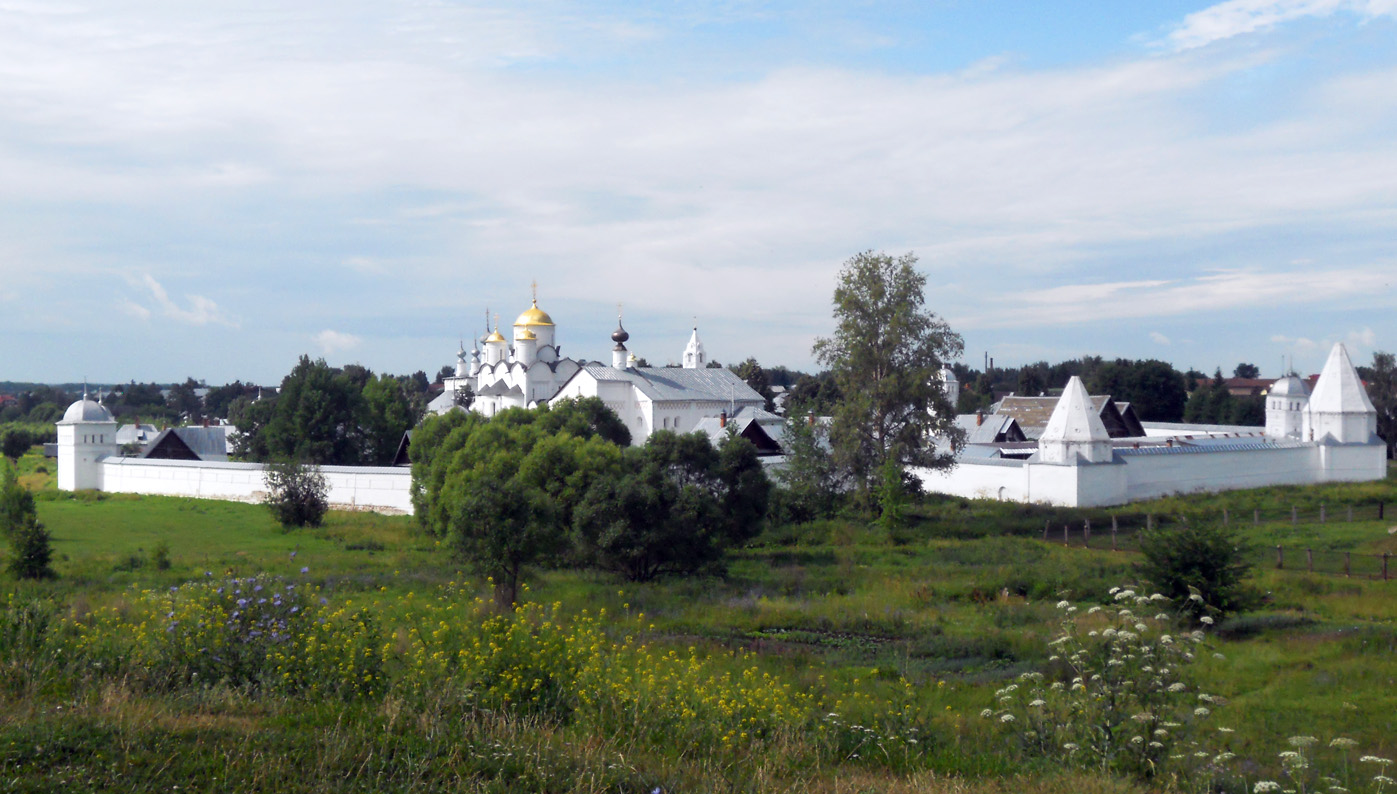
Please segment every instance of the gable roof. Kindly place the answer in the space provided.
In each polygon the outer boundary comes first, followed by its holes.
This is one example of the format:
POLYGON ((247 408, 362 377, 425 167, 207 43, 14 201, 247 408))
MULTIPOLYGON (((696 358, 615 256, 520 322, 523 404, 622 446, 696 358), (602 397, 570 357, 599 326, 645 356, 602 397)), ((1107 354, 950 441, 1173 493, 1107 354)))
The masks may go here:
MULTIPOLYGON (((728 420, 728 427, 736 427, 736 435, 749 441, 756 447, 759 455, 778 455, 782 453, 782 449, 778 441, 771 436, 755 418, 750 417, 743 420, 728 420)), ((722 426, 718 417, 706 417, 698 422, 693 432, 704 434, 716 448, 727 435, 728 429, 722 426)))
POLYGON ((588 363, 580 369, 600 382, 628 382, 653 402, 699 401, 765 404, 765 399, 736 374, 725 368, 688 369, 676 368, 628 368, 623 370, 601 364, 588 363))
MULTIPOLYGON (((1046 430, 1050 419, 1060 401, 1060 397, 1021 397, 1012 395, 1002 398, 995 406, 994 415, 1006 415, 1016 419, 1019 427, 1027 439, 1038 439, 1046 430)), ((1139 437, 1146 434, 1130 403, 1117 404, 1110 395, 1092 395, 1087 398, 1110 438, 1139 437)))
POLYGON ((227 445, 226 426, 211 426, 209 427, 181 427, 164 429, 148 444, 139 457, 154 459, 206 460, 227 458, 227 445))

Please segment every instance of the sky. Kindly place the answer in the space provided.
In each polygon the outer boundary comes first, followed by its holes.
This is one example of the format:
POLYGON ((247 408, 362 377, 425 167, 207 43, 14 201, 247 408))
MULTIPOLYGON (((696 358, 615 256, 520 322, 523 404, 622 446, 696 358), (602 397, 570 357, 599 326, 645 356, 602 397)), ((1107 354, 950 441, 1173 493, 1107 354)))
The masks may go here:
POLYGON ((533 282, 567 356, 606 360, 620 304, 635 353, 655 364, 678 361, 695 323, 713 360, 811 368, 813 340, 832 331, 831 297, 842 264, 859 252, 914 253, 927 280, 926 305, 964 338, 966 363, 1009 365, 1090 355, 1158 359, 1208 372, 1247 360, 1275 377, 1288 359, 1302 372, 1317 372, 1332 344, 1343 341, 1358 364, 1397 342, 1397 0, 1228 0, 1219 4, 922 0, 918 2, 443 2, 439 0, 204 0, 0 0, 0 380, 278 382, 302 354, 389 373, 436 372, 497 313, 506 328, 529 304, 533 282))

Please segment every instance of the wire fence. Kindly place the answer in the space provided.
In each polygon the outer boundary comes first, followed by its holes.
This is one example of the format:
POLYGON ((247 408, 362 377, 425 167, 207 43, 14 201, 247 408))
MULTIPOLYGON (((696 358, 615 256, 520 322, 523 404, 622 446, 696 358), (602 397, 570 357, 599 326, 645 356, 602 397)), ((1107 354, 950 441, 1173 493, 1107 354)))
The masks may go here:
MULTIPOLYGON (((1259 567, 1270 567, 1282 571, 1314 573, 1388 581, 1397 577, 1397 566, 1390 553, 1357 553, 1350 551, 1317 550, 1307 547, 1270 545, 1254 548, 1252 562, 1259 567)), ((1042 541, 1072 547, 1135 552, 1140 551, 1139 538, 1141 531, 1199 520, 1196 516, 1190 519, 1162 518, 1147 514, 1143 516, 1111 516, 1108 523, 1094 526, 1089 518, 1077 525, 1045 521, 1042 541)), ((1383 503, 1373 505, 1342 506, 1336 511, 1322 504, 1318 509, 1304 512, 1295 507, 1286 513, 1256 511, 1240 516, 1246 523, 1254 524, 1287 522, 1293 524, 1385 520, 1387 511, 1383 503)), ((1239 516, 1224 510, 1219 520, 1225 525, 1237 525, 1239 516)))

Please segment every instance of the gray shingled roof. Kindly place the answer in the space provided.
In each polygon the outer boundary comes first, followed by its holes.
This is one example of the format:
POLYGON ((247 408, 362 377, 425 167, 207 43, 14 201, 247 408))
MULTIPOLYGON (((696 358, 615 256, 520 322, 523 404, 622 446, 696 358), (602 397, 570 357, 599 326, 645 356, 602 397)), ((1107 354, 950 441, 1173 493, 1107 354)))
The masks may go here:
POLYGON ((724 368, 686 369, 678 368, 650 368, 621 370, 600 364, 587 364, 582 368, 599 381, 628 382, 632 384, 650 399, 657 402, 698 400, 766 403, 764 398, 733 372, 724 368))

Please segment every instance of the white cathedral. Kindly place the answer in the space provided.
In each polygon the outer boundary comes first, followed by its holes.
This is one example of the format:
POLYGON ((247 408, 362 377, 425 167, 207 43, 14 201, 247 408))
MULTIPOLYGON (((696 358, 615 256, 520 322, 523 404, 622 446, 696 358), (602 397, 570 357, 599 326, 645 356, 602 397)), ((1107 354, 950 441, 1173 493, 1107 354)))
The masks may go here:
POLYGON ((463 343, 458 350, 454 377, 444 378, 444 392, 429 404, 430 412, 441 413, 469 404, 469 409, 490 416, 510 407, 526 408, 569 398, 598 397, 621 418, 630 430, 634 444, 641 444, 657 429, 689 434, 707 420, 717 418, 719 428, 731 421, 756 421, 769 428, 781 424, 781 418, 764 410, 765 399, 728 368, 708 368, 708 357, 695 326, 682 356, 682 367, 637 367, 637 359, 624 345, 630 338, 619 317, 609 364, 563 357, 556 337, 557 327, 550 315, 538 307, 536 296, 530 308, 515 318, 510 339, 501 333, 497 317, 493 329, 466 351, 463 343))

